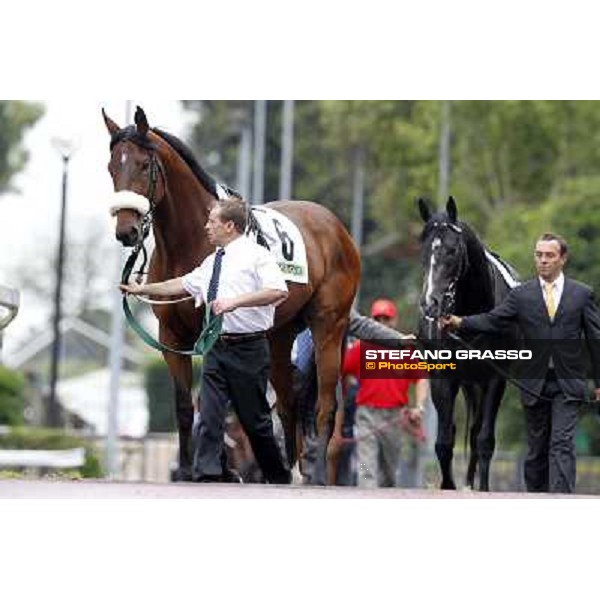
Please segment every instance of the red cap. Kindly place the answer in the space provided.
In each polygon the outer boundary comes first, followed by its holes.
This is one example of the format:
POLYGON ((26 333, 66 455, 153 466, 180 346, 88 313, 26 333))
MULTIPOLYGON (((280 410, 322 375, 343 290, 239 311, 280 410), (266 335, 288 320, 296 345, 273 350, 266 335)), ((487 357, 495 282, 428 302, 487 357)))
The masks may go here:
POLYGON ((390 318, 396 317, 397 313, 396 306, 391 300, 382 298, 374 301, 371 307, 371 317, 374 318, 382 316, 390 318))

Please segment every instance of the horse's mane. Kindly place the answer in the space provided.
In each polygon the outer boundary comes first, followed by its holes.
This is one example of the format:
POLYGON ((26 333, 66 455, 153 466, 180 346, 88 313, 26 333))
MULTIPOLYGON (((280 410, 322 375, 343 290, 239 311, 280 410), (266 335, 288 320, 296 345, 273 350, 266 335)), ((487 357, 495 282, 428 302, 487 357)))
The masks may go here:
POLYGON ((146 136, 139 133, 134 125, 130 125, 117 131, 111 135, 110 148, 111 151, 116 144, 122 141, 127 140, 132 142, 146 149, 155 150, 155 145, 146 136))
POLYGON ((470 250, 469 255, 470 266, 480 270, 488 268, 487 261, 485 257, 485 246, 478 236, 469 225, 459 220, 459 225, 463 230, 466 239, 467 249, 470 250))
POLYGON ((487 251, 505 268, 508 273, 516 282, 520 282, 520 276, 514 267, 504 259, 500 255, 493 251, 488 248, 487 247, 487 251))
POLYGON ((241 195, 236 191, 228 186, 219 183, 205 170, 200 165, 191 151, 183 142, 173 135, 166 132, 158 128, 150 129, 173 148, 189 167, 200 182, 214 197, 220 198, 218 191, 219 186, 225 190, 228 194, 241 198, 241 195))
MULTIPOLYGON (((175 136, 158 128, 151 128, 151 131, 157 135, 170 146, 188 166, 204 188, 216 198, 221 198, 218 189, 220 187, 228 193, 241 199, 241 195, 235 190, 226 185, 220 184, 205 170, 200 165, 189 148, 180 140, 175 136)), ((110 149, 116 144, 124 140, 129 140, 142 147, 149 150, 157 150, 156 145, 152 143, 148 137, 139 133, 133 124, 116 132, 111 136, 110 149)))

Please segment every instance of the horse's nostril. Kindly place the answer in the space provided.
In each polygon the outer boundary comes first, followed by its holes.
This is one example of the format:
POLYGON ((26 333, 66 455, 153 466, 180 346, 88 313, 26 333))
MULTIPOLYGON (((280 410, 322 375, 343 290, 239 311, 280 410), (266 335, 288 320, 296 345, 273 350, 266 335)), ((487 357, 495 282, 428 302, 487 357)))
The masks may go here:
POLYGON ((123 231, 116 232, 115 237, 123 246, 128 247, 135 245, 137 241, 137 231, 133 229, 124 233, 123 231))

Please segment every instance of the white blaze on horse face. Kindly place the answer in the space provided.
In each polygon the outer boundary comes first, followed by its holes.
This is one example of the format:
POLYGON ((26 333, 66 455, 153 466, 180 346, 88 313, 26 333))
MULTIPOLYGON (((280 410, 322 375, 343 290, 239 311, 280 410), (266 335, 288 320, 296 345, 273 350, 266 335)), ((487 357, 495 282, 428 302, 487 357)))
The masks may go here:
POLYGON ((122 166, 126 162, 128 157, 126 152, 124 150, 121 155, 121 162, 122 166))
POLYGON ((436 238, 432 241, 430 263, 427 277, 426 284, 425 298, 426 306, 429 307, 431 303, 431 297, 434 291, 433 274, 436 261, 435 258, 435 251, 442 243, 440 238, 436 238))

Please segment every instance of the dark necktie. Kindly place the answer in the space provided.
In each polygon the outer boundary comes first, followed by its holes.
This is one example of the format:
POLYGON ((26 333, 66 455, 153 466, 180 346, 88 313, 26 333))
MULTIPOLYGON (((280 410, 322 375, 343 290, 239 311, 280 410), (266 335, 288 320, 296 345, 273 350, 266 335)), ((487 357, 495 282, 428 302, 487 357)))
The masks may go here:
POLYGON ((211 277, 207 293, 207 302, 211 302, 216 299, 218 290, 223 254, 224 256, 225 251, 223 248, 219 248, 216 253, 211 277))

